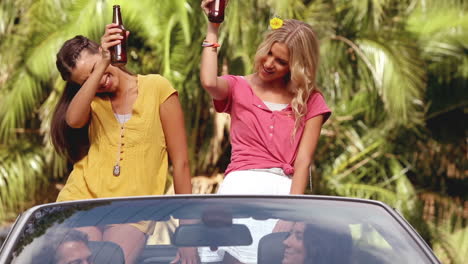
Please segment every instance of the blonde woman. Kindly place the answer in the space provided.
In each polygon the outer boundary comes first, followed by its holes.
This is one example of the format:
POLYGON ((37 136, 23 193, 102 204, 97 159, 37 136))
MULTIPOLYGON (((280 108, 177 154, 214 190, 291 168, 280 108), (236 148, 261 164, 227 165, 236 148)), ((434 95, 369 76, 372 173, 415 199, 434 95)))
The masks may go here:
MULTIPOLYGON (((219 24, 208 23, 206 40, 202 43, 203 49, 200 75, 202 86, 212 96, 216 111, 231 114, 231 129, 230 133, 232 149, 231 161, 225 172, 225 178, 217 193, 224 194, 304 194, 309 178, 309 172, 323 123, 327 120, 331 113, 316 85, 316 78, 319 60, 319 43, 316 35, 308 24, 295 20, 283 20, 275 18, 271 22, 272 30, 267 34, 257 50, 255 57, 255 73, 245 76, 218 76, 217 57, 219 24)), ((242 247, 234 248, 243 252, 228 252, 238 260, 245 263, 256 263, 256 239, 260 237, 253 234, 255 244, 244 252, 242 247)), ((261 224, 249 226, 254 233, 263 234, 271 232, 275 223, 268 225, 263 220, 261 224)), ((214 0, 203 0, 201 6, 207 15, 209 5, 214 0)), ((281 227, 276 226, 275 230, 280 231, 281 227)), ((214 258, 206 261, 214 261, 214 258)))

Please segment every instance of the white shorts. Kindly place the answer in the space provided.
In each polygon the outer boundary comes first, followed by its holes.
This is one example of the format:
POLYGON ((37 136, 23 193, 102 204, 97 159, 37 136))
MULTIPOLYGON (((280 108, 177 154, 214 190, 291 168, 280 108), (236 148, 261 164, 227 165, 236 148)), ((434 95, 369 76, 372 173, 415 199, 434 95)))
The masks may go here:
MULTIPOLYGON (((219 187, 218 194, 242 194, 275 195, 289 195, 292 179, 284 174, 281 169, 277 168, 263 170, 252 170, 234 171, 228 174, 219 187)), ((233 219, 233 223, 246 225, 249 229, 251 233, 253 241, 250 246, 220 247, 217 251, 212 251, 207 247, 200 247, 198 250, 200 257, 202 263, 219 262, 223 260, 226 251, 241 262, 246 264, 257 263, 257 251, 259 240, 265 235, 271 233, 277 221, 276 219, 260 220, 255 220, 251 218, 233 219)))

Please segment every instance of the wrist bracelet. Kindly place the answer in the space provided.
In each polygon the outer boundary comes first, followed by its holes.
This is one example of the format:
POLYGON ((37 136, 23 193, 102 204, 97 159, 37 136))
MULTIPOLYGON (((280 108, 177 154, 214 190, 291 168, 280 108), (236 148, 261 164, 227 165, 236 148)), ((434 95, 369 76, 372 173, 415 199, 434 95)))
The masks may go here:
POLYGON ((212 43, 206 40, 204 40, 202 44, 202 47, 211 47, 216 48, 220 47, 220 44, 216 43, 217 42, 213 43, 212 43))

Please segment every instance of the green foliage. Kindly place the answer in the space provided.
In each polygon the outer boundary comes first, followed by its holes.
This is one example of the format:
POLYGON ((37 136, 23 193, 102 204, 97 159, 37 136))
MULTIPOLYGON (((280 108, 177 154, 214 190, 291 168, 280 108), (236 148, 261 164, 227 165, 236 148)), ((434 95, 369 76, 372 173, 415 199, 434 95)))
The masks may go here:
POLYGON ((28 202, 38 187, 43 186, 48 179, 44 171, 46 167, 45 159, 41 153, 41 145, 36 142, 30 142, 29 140, 21 139, 12 144, 6 145, 0 145, 0 196, 0 220, 15 217, 18 211, 34 204, 28 202))
POLYGON ((464 207, 456 200, 451 200, 436 194, 431 195, 433 203, 434 216, 427 221, 429 229, 433 235, 432 241, 434 250, 439 257, 442 263, 451 263, 460 264, 465 263, 468 252, 468 235, 467 220, 464 214, 464 207))

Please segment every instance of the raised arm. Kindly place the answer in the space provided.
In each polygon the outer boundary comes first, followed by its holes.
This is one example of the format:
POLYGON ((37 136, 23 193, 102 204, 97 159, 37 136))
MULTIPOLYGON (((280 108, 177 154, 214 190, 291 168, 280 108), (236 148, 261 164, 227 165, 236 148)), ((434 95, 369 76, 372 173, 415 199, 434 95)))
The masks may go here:
MULTIPOLYGON (((228 82, 223 79, 218 77, 218 56, 217 49, 212 47, 204 47, 202 53, 200 75, 201 83, 203 87, 211 96, 213 98, 217 100, 223 100, 227 98, 228 94, 228 82)), ((207 29, 206 41, 209 43, 217 43, 218 39, 218 33, 220 24, 208 22, 207 29)), ((203 0, 201 6, 205 13, 208 14, 209 10, 209 4, 215 0, 203 0)))
POLYGON ((298 153, 296 159, 294 163, 294 174, 292 179, 292 183, 291 187, 290 194, 304 194, 309 178, 309 168, 313 161, 314 154, 319 138, 321 129, 323 122, 323 115, 319 115, 310 119, 306 121, 304 130, 299 146, 298 153))
POLYGON ((91 107, 91 103, 96 94, 96 92, 101 84, 103 75, 110 63, 110 53, 109 48, 120 43, 122 37, 118 33, 122 31, 118 27, 117 29, 115 24, 110 24, 105 26, 105 32, 101 39, 101 56, 97 55, 98 59, 93 59, 91 54, 84 50, 81 53, 76 66, 72 73, 72 80, 82 86, 72 100, 67 110, 66 117, 66 121, 69 126, 73 128, 80 128, 87 124, 90 117, 91 107), (91 67, 85 67, 87 72, 79 72, 79 77, 74 76, 77 71, 76 69, 80 68, 80 65, 85 63, 92 63, 91 67))

